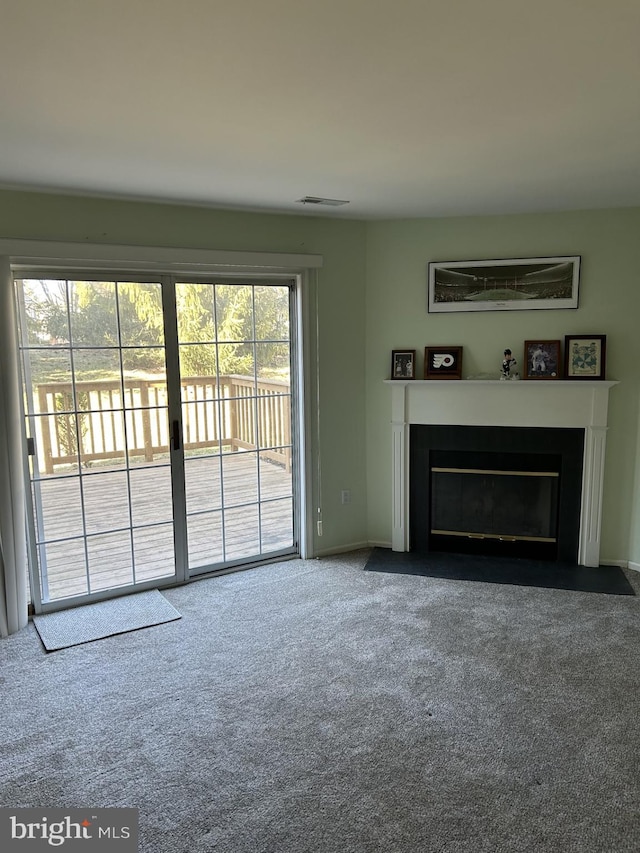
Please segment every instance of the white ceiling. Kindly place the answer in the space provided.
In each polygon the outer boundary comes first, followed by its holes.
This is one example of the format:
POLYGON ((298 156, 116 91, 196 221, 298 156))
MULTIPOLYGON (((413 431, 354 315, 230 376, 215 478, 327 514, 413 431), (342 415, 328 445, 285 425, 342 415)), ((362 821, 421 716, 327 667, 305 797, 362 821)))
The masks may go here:
POLYGON ((640 205, 640 0, 274 0, 2 0, 0 67, 0 185, 340 217, 377 218, 502 213, 640 205), (342 208, 310 208, 294 203, 304 194, 351 200, 342 208))

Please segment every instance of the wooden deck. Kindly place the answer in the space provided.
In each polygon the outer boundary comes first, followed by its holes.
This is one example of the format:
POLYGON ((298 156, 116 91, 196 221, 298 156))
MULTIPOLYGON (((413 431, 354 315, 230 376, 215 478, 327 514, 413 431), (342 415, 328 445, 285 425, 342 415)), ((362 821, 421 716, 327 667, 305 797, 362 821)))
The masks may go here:
MULTIPOLYGON (((160 460, 153 464, 140 464, 128 472, 121 467, 82 471, 82 476, 44 477, 40 480, 42 530, 39 538, 47 544, 39 547, 41 572, 45 555, 48 592, 43 588, 43 600, 56 600, 146 581, 171 577, 174 573, 174 536, 170 471, 168 465, 160 460)), ((189 565, 191 573, 203 567, 246 559, 293 547, 292 476, 286 465, 254 452, 236 452, 221 455, 193 457, 185 460, 189 565)))

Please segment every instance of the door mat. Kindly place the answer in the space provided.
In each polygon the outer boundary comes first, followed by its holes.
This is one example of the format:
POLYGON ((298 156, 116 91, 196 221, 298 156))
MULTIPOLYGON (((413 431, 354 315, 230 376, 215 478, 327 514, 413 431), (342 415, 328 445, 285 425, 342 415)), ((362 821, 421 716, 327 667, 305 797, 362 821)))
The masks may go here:
POLYGON ((112 636, 180 619, 181 615, 158 590, 151 590, 48 614, 33 616, 34 624, 45 648, 48 652, 86 643, 112 636))
POLYGON ((514 558, 468 555, 439 552, 420 553, 416 552, 397 552, 384 548, 374 548, 364 569, 370 571, 417 575, 435 578, 528 586, 620 595, 636 595, 623 570, 617 567, 584 567, 572 564, 514 558))

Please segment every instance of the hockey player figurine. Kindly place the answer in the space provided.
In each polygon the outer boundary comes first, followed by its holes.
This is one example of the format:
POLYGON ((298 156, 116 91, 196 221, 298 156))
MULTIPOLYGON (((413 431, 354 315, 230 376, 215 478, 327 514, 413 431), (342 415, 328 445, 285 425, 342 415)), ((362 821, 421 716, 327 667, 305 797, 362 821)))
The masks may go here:
POLYGON ((508 348, 504 350, 504 356, 502 364, 501 377, 499 377, 503 380, 515 379, 519 378, 517 373, 515 370, 517 363, 516 359, 512 355, 512 351, 508 348))

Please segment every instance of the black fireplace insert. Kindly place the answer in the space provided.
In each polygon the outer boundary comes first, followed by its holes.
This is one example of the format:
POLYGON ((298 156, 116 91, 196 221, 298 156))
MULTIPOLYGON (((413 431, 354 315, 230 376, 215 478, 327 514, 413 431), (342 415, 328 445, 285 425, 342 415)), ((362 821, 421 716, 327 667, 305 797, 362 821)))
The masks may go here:
POLYGON ((438 426, 412 425, 410 435, 410 542, 412 551, 438 551, 532 557, 545 560, 577 561, 584 438, 583 429, 438 426))

